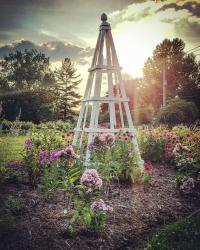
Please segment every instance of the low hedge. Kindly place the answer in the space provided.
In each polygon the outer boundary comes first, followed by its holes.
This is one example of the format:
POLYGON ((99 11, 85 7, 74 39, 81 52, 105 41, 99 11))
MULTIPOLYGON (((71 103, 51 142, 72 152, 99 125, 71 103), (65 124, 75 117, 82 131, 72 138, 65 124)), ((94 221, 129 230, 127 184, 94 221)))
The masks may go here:
POLYGON ((56 121, 51 121, 43 123, 37 124, 32 123, 34 122, 17 121, 13 121, 5 120, 5 119, 0 121, 0 132, 5 133, 3 134, 12 133, 12 131, 18 130, 20 135, 26 135, 29 130, 36 129, 44 129, 42 128, 58 130, 62 132, 65 132, 72 128, 72 124, 68 123, 70 122, 65 122, 60 120, 56 121))

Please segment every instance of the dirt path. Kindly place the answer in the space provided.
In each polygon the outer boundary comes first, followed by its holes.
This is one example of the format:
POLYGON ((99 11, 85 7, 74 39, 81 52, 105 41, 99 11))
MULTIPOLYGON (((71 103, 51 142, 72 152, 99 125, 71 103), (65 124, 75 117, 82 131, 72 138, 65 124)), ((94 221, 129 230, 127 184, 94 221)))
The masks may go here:
POLYGON ((27 249, 42 250, 72 249, 76 250, 80 249, 84 250, 87 249, 137 249, 137 247, 143 245, 149 236, 160 226, 166 223, 185 217, 200 207, 198 200, 191 196, 182 197, 176 189, 172 179, 174 175, 173 171, 164 167, 160 167, 151 186, 146 190, 140 185, 135 185, 132 187, 122 187, 120 196, 116 194, 112 198, 104 197, 107 202, 114 207, 114 212, 109 218, 106 233, 100 235, 82 230, 73 237, 63 236, 63 229, 64 225, 67 221, 67 216, 63 211, 66 206, 66 203, 62 192, 56 192, 50 199, 46 199, 26 185, 7 185, 1 188, 2 194, 0 198, 3 198, 9 194, 16 196, 22 201, 24 209, 21 215, 16 217, 16 226, 10 231, 0 230, 0 249, 29 250, 27 249))

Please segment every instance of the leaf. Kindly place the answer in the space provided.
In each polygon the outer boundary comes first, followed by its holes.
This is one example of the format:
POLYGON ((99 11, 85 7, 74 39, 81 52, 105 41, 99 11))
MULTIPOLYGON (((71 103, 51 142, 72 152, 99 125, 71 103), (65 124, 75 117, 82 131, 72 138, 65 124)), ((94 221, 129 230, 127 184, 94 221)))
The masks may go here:
POLYGON ((76 223, 79 217, 79 212, 77 211, 76 210, 73 214, 72 219, 71 217, 70 223, 72 224, 76 223))
POLYGON ((91 215, 89 211, 86 211, 83 216, 84 222, 86 225, 90 225, 92 220, 91 215))

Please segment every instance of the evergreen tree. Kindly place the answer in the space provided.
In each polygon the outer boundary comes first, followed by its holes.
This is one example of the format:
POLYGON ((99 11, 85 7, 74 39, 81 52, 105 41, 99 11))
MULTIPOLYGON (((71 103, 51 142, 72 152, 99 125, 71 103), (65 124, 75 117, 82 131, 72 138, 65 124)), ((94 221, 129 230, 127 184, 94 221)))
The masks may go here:
POLYGON ((76 70, 76 69, 73 64, 69 58, 66 58, 63 62, 61 68, 56 70, 55 74, 56 78, 56 85, 55 92, 57 96, 55 106, 55 110, 58 114, 56 115, 58 119, 75 121, 74 120, 77 113, 75 109, 79 105, 81 96, 77 93, 78 86, 80 82, 79 74, 78 76, 76 70))

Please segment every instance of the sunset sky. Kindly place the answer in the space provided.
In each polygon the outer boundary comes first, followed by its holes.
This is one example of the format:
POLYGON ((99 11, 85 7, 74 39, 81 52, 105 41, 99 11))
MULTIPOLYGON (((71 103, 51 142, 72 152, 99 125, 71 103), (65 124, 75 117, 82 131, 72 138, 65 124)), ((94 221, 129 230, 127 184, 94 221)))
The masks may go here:
POLYGON ((164 38, 171 38, 178 37, 183 39, 186 44, 186 51, 196 46, 200 45, 200 0, 196 1, 180 1, 170 0, 161 2, 157 1, 133 0, 29 0, 0 0, 0 59, 14 49, 36 48, 44 53, 51 58, 52 67, 58 65, 65 57, 69 57, 75 63, 78 70, 84 80, 82 84, 85 84, 87 69, 90 66, 91 58, 96 41, 100 22, 100 16, 104 11, 108 16, 108 20, 111 24, 114 40, 120 63, 124 71, 134 77, 138 77, 142 76, 142 68, 147 58, 152 55, 152 52, 156 45, 161 42, 164 38))

